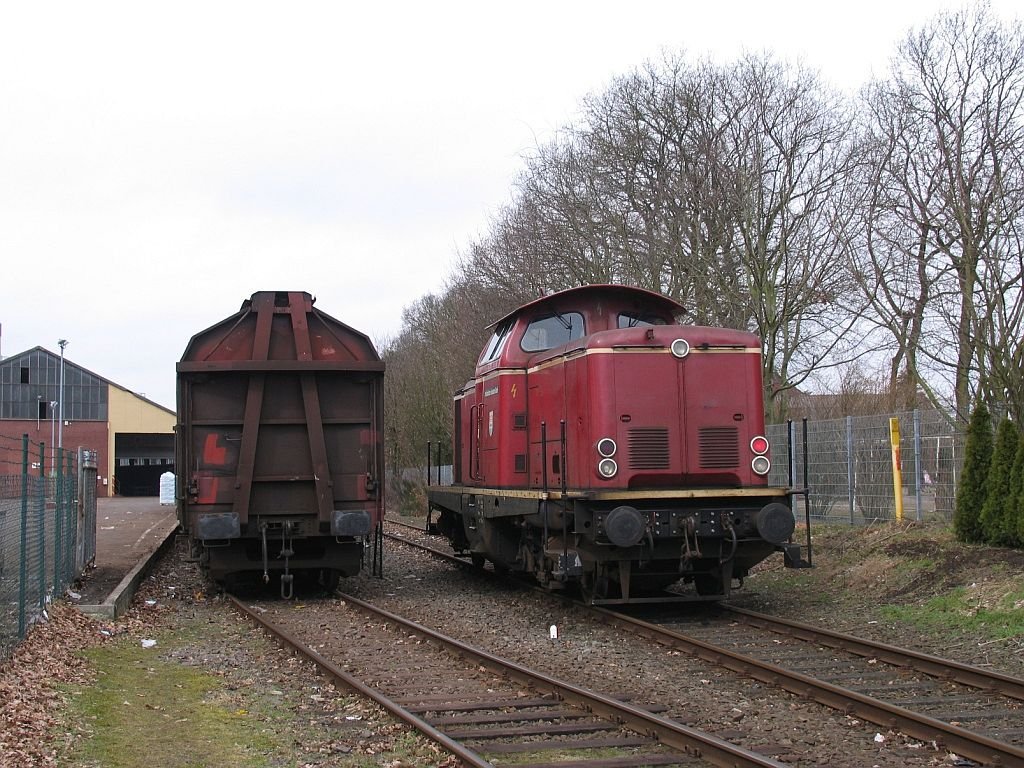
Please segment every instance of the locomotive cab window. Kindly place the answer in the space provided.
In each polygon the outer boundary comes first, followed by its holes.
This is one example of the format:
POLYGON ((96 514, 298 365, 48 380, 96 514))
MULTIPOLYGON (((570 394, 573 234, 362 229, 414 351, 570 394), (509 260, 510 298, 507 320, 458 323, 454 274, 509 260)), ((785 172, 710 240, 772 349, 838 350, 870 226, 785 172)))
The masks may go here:
POLYGON ((548 350, 582 337, 584 333, 584 324, 583 317, 580 313, 571 312, 563 314, 557 314, 535 319, 528 326, 520 343, 521 349, 526 352, 538 352, 548 350))
POLYGON ((513 324, 510 320, 497 327, 486 347, 479 361, 480 365, 490 362, 499 356, 511 331, 513 324))
POLYGON ((635 313, 620 313, 618 316, 618 329, 670 324, 663 317, 655 315, 635 313))

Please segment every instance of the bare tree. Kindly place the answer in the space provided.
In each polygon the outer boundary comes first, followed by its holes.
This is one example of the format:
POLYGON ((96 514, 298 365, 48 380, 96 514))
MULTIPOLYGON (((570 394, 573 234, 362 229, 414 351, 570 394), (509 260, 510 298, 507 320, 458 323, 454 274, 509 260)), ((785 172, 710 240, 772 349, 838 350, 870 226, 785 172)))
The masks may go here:
POLYGON ((704 62, 692 67, 677 57, 646 66, 614 81, 609 90, 585 100, 583 121, 535 153, 518 181, 516 199, 474 254, 475 275, 505 283, 511 270, 520 267, 519 280, 554 288, 593 282, 625 282, 665 293, 684 305, 688 322, 739 328, 759 333, 764 341, 768 401, 781 418, 786 392, 804 381, 811 372, 851 358, 859 309, 846 264, 852 210, 846 187, 851 156, 848 135, 850 122, 842 101, 823 87, 815 74, 767 58, 751 56, 728 68, 704 62))
POLYGON ((424 466, 428 441, 441 444, 443 453, 451 443, 452 417, 452 396, 473 374, 476 359, 489 332, 486 326, 497 317, 492 314, 499 299, 494 289, 464 278, 452 281, 441 295, 426 295, 403 311, 403 331, 384 346, 383 356, 388 366, 385 387, 385 419, 388 431, 387 452, 388 467, 393 477, 405 469, 424 466))
POLYGON ((861 302, 851 301, 853 283, 846 266, 851 218, 849 179, 854 157, 851 151, 848 112, 840 98, 826 90, 812 73, 761 57, 746 57, 726 72, 721 113, 728 116, 730 163, 736 170, 736 226, 741 246, 742 277, 750 297, 754 329, 763 339, 768 402, 777 419, 784 415, 784 401, 780 394, 806 380, 814 372, 845 363, 856 356, 861 302))
POLYGON ((892 378, 904 364, 937 404, 947 389, 959 416, 965 420, 977 390, 991 401, 1008 400, 1018 417, 1024 416, 1019 370, 1021 361, 1021 240, 1024 212, 1024 35, 1020 22, 1006 25, 994 18, 985 2, 973 9, 944 14, 907 36, 899 48, 889 80, 872 83, 864 92, 866 124, 862 148, 871 165, 865 179, 865 240, 857 274, 879 322, 896 341, 892 378))

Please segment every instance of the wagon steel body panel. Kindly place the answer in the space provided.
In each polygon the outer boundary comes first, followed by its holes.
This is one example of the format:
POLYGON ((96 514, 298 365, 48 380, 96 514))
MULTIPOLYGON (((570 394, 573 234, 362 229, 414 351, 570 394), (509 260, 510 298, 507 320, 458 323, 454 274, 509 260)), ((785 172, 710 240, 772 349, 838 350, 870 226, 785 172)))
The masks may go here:
POLYGON ((382 519, 383 364, 366 336, 313 307, 312 295, 302 292, 259 292, 243 303, 241 311, 193 337, 178 364, 178 513, 199 558, 215 579, 250 571, 322 570, 329 578, 358 572, 365 544, 371 540, 382 519))

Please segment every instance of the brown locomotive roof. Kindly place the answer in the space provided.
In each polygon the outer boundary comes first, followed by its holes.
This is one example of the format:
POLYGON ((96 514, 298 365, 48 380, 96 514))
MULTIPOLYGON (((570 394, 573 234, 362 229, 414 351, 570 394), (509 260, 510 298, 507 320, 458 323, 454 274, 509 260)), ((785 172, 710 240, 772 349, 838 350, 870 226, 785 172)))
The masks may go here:
POLYGON ((547 304, 561 304, 564 299, 577 299, 592 300, 591 294, 600 295, 612 295, 635 300, 651 307, 652 311, 667 311, 675 314, 685 310, 681 304, 661 294, 638 287, 614 284, 593 284, 571 288, 542 297, 521 306, 490 324, 487 328, 492 328, 521 313, 543 307, 547 304))

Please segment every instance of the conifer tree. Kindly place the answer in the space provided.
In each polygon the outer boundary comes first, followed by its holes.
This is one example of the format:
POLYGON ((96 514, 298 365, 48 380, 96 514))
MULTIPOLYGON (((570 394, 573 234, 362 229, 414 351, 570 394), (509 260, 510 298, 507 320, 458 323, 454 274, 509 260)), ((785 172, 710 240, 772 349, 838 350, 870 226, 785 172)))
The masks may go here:
POLYGON ((986 483, 992 458, 993 446, 992 424, 990 413, 984 402, 979 402, 971 416, 966 437, 964 465, 960 485, 957 492, 954 519, 954 528, 957 538, 964 542, 979 543, 983 541, 983 534, 980 522, 981 511, 986 498, 986 483))
POLYGON ((1017 451, 1012 471, 1011 470, 1010 497, 1011 509, 1010 514, 1011 524, 1014 531, 1014 539, 1011 545, 1019 548, 1024 546, 1024 434, 1021 434, 1018 443, 1017 451))
POLYGON ((1011 473, 1016 456, 1019 439, 1017 426, 1008 418, 1004 418, 1000 423, 996 433, 992 457, 985 489, 985 499, 980 516, 980 524, 984 541, 995 546, 1009 546, 1015 538, 1016 532, 1011 516, 1011 511, 1014 506, 1011 502, 1011 473))

